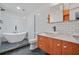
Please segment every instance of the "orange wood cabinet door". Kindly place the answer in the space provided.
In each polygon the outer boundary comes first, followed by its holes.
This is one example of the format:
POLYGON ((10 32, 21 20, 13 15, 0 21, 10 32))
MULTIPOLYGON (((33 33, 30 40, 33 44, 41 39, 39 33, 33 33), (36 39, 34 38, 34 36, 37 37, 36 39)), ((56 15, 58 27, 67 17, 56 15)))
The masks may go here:
POLYGON ((48 39, 49 38, 44 36, 38 35, 38 48, 42 49, 44 52, 49 53, 50 53, 50 40, 48 39))
POLYGON ((70 42, 63 41, 62 44, 62 55, 79 55, 79 44, 74 43, 70 42))
POLYGON ((54 55, 54 39, 50 38, 48 38, 49 42, 48 40, 48 45, 49 47, 48 46, 49 50, 49 54, 54 55))
POLYGON ((49 38, 49 36, 46 40, 47 42, 46 43, 47 53, 51 54, 52 55, 61 55, 61 40, 58 40, 54 38, 49 38))
POLYGON ((46 53, 51 54, 51 45, 52 43, 51 38, 47 37, 45 37, 45 49, 46 53))
POLYGON ((53 51, 54 55, 61 55, 61 45, 62 41, 60 40, 54 39, 54 48, 53 46, 54 50, 53 51))
POLYGON ((43 51, 45 48, 45 43, 44 42, 45 40, 43 36, 38 35, 38 43, 37 44, 38 48, 42 49, 43 51))

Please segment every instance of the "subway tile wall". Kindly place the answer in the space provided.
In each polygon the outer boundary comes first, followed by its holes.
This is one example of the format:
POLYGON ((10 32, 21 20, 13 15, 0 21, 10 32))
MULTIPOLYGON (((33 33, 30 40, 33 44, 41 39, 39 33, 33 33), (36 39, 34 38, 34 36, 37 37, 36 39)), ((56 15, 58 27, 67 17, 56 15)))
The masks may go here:
POLYGON ((63 23, 65 22, 58 23, 54 23, 53 22, 52 27, 55 26, 56 26, 57 33, 58 32, 64 34, 70 34, 79 33, 79 20, 75 21, 73 21, 67 22, 63 23))

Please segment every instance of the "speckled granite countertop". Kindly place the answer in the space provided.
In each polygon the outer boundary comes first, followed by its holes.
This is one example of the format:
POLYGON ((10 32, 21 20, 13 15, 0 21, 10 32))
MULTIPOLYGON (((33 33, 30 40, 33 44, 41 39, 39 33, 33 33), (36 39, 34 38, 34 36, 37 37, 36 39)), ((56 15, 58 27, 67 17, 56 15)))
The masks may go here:
POLYGON ((79 38, 73 37, 72 35, 66 34, 57 34, 45 33, 41 33, 37 35, 47 36, 45 37, 55 38, 59 40, 62 40, 75 43, 78 44, 79 44, 79 38))

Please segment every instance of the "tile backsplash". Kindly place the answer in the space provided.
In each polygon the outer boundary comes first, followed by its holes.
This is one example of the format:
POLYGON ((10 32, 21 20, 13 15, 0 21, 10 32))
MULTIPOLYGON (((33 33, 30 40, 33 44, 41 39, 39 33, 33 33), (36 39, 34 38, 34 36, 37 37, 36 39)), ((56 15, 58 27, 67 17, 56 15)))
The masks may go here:
POLYGON ((55 26, 56 26, 56 28, 57 32, 65 34, 68 34, 79 33, 79 20, 75 21, 65 22, 58 23, 54 23, 53 22, 52 27, 55 26))

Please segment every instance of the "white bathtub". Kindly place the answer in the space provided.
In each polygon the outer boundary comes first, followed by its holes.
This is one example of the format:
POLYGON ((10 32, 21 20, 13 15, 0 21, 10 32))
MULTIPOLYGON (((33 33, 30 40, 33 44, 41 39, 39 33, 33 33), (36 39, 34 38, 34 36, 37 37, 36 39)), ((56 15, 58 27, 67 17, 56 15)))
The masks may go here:
POLYGON ((6 38, 9 43, 13 43, 22 41, 25 37, 26 33, 27 32, 23 32, 19 33, 3 33, 4 37, 6 38))

